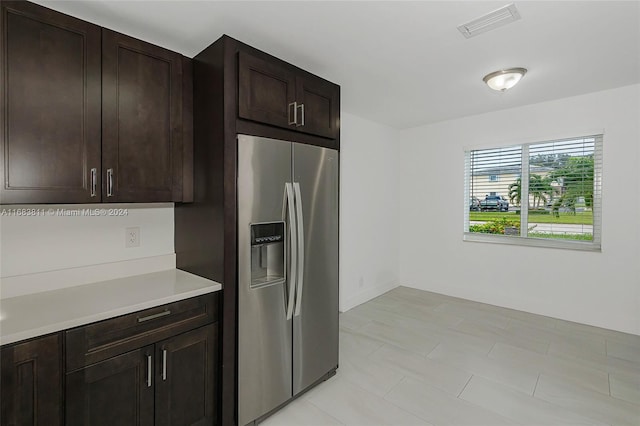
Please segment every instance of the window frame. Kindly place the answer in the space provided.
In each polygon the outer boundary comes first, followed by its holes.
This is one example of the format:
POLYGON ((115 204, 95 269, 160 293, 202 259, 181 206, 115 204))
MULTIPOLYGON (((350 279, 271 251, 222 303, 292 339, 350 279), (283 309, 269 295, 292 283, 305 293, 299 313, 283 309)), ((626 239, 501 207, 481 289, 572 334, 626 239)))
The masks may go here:
POLYGON ((464 214, 463 241, 550 248, 602 252, 602 183, 604 131, 581 136, 571 136, 558 139, 541 140, 503 145, 486 146, 482 147, 464 148, 464 214), (524 195, 529 193, 530 160, 529 147, 533 145, 594 138, 594 157, 595 163, 594 167, 593 212, 593 241, 573 240, 565 240, 545 238, 528 237, 528 203, 522 203, 520 207, 520 235, 485 234, 469 232, 470 216, 469 204, 471 175, 471 151, 521 147, 521 191, 524 195))

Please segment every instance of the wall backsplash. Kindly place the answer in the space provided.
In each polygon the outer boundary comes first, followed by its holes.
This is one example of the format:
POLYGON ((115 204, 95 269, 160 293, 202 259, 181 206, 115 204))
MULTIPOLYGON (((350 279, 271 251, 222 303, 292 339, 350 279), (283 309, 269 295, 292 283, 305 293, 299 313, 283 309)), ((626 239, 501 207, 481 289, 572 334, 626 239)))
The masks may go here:
POLYGON ((0 205, 0 277, 5 278, 109 263, 126 261, 174 254, 174 212, 172 203, 160 204, 132 204, 52 205, 28 205, 22 206, 0 205), (140 247, 125 248, 125 229, 131 227, 140 227, 140 247), (19 208, 38 216, 13 216, 19 208))

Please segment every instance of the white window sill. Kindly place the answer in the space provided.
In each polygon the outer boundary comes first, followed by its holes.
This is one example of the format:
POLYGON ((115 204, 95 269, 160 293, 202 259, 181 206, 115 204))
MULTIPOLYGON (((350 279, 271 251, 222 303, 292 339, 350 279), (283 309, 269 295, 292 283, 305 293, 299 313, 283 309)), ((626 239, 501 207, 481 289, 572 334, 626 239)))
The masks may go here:
POLYGON ((474 233, 466 232, 463 235, 463 240, 470 242, 479 242, 500 244, 515 245, 533 247, 540 247, 560 249, 566 249, 583 251, 602 252, 600 243, 585 241, 570 241, 553 239, 533 238, 514 236, 474 233))

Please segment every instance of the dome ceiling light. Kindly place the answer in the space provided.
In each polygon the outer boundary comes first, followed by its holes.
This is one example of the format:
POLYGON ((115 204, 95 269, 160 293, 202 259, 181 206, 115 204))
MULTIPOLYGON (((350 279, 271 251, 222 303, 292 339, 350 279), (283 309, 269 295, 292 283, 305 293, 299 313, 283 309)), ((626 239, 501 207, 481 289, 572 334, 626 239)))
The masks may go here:
POLYGON ((511 68, 493 72, 486 75, 483 80, 491 89, 503 92, 511 88, 517 84, 527 72, 527 69, 523 68, 511 68))

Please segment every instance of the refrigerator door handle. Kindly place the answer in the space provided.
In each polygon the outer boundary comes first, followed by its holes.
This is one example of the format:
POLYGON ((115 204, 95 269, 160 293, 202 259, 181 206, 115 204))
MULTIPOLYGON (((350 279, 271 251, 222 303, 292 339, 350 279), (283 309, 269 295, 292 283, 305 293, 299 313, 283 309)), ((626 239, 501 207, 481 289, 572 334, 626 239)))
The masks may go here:
POLYGON ((287 281, 288 281, 288 300, 286 310, 286 319, 288 320, 292 319, 293 315, 294 302, 297 265, 298 261, 297 256, 297 225, 295 213, 294 192, 292 184, 288 182, 285 185, 285 193, 283 199, 283 212, 282 210, 283 219, 289 226, 289 248, 291 264, 287 281), (287 211, 289 219, 287 222, 287 211))
POLYGON ((303 287, 304 267, 305 256, 304 253, 304 233, 303 210, 302 200, 300 186, 299 182, 294 182, 293 185, 295 194, 295 198, 297 227, 297 246, 298 270, 296 296, 295 316, 299 316, 301 312, 302 298, 303 287))

